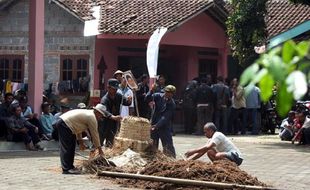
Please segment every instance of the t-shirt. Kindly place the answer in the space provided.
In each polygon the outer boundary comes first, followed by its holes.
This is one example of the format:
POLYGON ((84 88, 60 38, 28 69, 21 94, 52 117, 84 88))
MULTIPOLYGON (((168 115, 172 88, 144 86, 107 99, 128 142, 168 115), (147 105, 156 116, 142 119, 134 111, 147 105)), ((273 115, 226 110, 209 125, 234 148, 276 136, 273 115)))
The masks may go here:
POLYGON ((73 134, 79 135, 80 134, 84 131, 89 130, 91 137, 93 143, 96 148, 100 146, 100 142, 99 137, 97 120, 96 118, 93 110, 78 109, 74 109, 67 112, 61 115, 60 117, 66 124, 71 130, 73 134))
MULTIPOLYGON (((128 106, 122 105, 121 108, 120 114, 122 117, 129 116, 129 107, 132 107, 130 108, 134 107, 134 103, 133 98, 130 106, 128 106)), ((124 89, 118 89, 118 93, 122 94, 125 98, 128 98, 129 96, 133 97, 133 93, 132 90, 127 87, 124 89)))
POLYGON ((226 137, 223 133, 219 132, 215 132, 209 142, 212 143, 214 143, 216 146, 216 150, 219 152, 237 152, 240 158, 241 158, 241 154, 239 150, 231 141, 231 140, 226 137))

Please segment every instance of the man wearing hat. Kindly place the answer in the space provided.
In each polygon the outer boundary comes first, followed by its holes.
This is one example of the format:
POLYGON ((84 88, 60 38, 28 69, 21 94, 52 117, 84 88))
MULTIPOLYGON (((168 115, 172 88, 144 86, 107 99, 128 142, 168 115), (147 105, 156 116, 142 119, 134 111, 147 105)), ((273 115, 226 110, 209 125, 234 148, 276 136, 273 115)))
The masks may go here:
POLYGON ((60 119, 57 123, 58 131, 59 135, 60 151, 60 155, 63 174, 79 174, 79 171, 73 166, 74 160, 75 149, 76 143, 76 137, 78 140, 79 144, 83 144, 81 133, 84 131, 88 130, 90 134, 92 142, 95 148, 98 149, 100 155, 103 155, 103 152, 101 148, 98 132, 98 121, 104 118, 107 114, 105 106, 101 104, 97 104, 96 107, 93 107, 93 110, 77 109, 71 110, 61 115, 60 119))
POLYGON ((164 93, 154 93, 156 87, 154 84, 152 88, 146 95, 145 100, 147 103, 154 102, 154 107, 153 113, 151 119, 151 126, 152 124, 151 132, 151 136, 155 148, 158 148, 159 140, 161 140, 163 147, 163 153, 169 156, 176 157, 175 149, 173 143, 172 137, 171 126, 172 119, 174 112, 176 106, 174 101, 173 96, 176 90, 176 89, 173 85, 169 85, 164 88, 164 93))
POLYGON ((211 122, 209 122, 204 125, 204 132, 206 137, 210 139, 206 145, 201 147, 200 148, 191 150, 186 152, 185 155, 187 158, 191 157, 190 160, 195 160, 199 158, 205 154, 206 153, 211 161, 226 159, 236 163, 238 165, 242 164, 243 159, 241 156, 240 150, 222 133, 221 132, 217 132, 217 127, 211 122))
POLYGON ((122 118, 120 115, 120 108, 121 104, 125 106, 130 106, 132 101, 132 97, 131 96, 125 97, 121 94, 117 92, 118 88, 119 88, 119 84, 118 80, 114 79, 109 79, 108 82, 107 89, 107 93, 102 97, 101 102, 107 109, 107 119, 103 120, 102 125, 105 127, 100 127, 99 129, 100 141, 101 145, 103 145, 105 140, 105 146, 110 147, 112 147, 114 140, 114 138, 117 132, 118 128, 118 123, 122 118))
POLYGON ((114 74, 114 78, 118 80, 119 84, 122 82, 123 76, 123 72, 121 70, 117 70, 114 74))

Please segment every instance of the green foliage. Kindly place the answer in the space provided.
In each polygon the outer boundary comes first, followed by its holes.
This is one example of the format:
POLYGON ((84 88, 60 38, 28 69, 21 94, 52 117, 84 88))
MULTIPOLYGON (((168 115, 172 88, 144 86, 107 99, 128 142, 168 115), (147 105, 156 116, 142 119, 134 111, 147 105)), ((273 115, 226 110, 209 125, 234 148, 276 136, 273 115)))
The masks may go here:
POLYGON ((292 2, 297 4, 301 4, 310 5, 310 1, 308 0, 289 0, 292 2))
POLYGON ((266 12, 266 4, 267 0, 230 0, 233 10, 226 23, 227 27, 227 33, 229 37, 231 48, 233 52, 233 56, 237 58, 240 64, 244 65, 248 65, 252 63, 258 57, 254 50, 254 46, 261 45, 265 43, 267 34, 265 20, 264 20, 266 12))
POLYGON ((307 72, 310 64, 310 60, 307 56, 309 52, 310 46, 310 42, 301 42, 297 44, 292 41, 287 41, 282 47, 278 47, 271 50, 267 54, 262 54, 258 60, 244 71, 241 77, 240 84, 243 86, 247 85, 246 89, 249 91, 254 85, 258 83, 261 90, 261 97, 264 102, 268 101, 273 94, 273 90, 277 89, 276 99, 277 101, 277 110, 280 115, 283 116, 290 110, 294 101, 302 98, 307 91, 307 81, 305 73, 307 72))

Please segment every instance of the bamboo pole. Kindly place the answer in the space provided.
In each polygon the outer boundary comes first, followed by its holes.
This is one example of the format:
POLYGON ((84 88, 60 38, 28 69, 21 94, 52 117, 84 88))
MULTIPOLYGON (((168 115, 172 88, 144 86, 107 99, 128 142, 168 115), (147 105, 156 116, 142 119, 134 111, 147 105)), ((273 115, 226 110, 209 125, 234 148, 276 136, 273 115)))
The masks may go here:
POLYGON ((98 171, 97 175, 100 176, 116 177, 121 178, 127 178, 143 180, 150 181, 161 182, 177 184, 181 185, 194 186, 201 186, 213 188, 220 188, 224 189, 229 188, 240 188, 252 190, 274 190, 276 189, 271 187, 257 186, 243 185, 237 184, 233 184, 216 182, 202 181, 198 180, 194 180, 175 178, 164 177, 147 175, 136 174, 124 173, 105 171, 98 171))

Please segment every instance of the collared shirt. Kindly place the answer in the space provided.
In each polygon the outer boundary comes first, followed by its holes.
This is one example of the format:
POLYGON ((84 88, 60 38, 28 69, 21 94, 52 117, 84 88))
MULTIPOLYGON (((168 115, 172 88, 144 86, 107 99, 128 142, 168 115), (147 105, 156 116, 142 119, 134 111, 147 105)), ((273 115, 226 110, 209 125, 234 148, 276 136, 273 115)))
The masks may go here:
POLYGON ((174 100, 172 99, 168 99, 164 97, 164 93, 154 93, 154 95, 151 91, 149 92, 148 92, 145 99, 147 103, 154 101, 155 105, 155 108, 153 116, 151 119, 151 123, 157 127, 155 128, 164 128, 164 127, 169 125, 171 120, 176 106, 174 100))
POLYGON ((50 113, 48 114, 42 114, 40 117, 40 121, 42 125, 42 129, 44 134, 51 134, 53 132, 53 128, 52 124, 53 124, 55 120, 54 116, 50 113))
POLYGON ((107 93, 103 96, 101 100, 101 104, 105 105, 107 109, 108 114, 107 117, 110 117, 112 115, 119 115, 120 113, 120 106, 123 99, 123 105, 128 106, 130 105, 130 102, 128 102, 126 97, 123 97, 123 95, 117 92, 115 95, 114 99, 110 98, 109 94, 107 93))
POLYGON ((95 147, 100 147, 100 143, 98 129, 98 125, 97 120, 95 116, 94 110, 76 109, 67 112, 61 115, 60 117, 66 124, 71 130, 73 134, 78 135, 79 135, 84 131, 88 130, 90 133, 92 141, 95 147))

